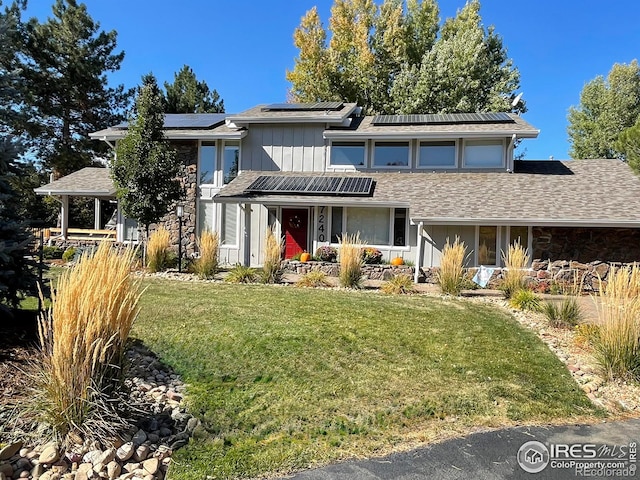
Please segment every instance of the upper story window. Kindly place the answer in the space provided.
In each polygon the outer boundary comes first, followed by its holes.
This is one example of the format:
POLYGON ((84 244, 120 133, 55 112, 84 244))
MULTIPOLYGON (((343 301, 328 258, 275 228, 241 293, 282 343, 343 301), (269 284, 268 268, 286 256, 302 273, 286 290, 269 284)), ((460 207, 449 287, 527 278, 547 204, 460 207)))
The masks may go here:
POLYGON ((500 167, 504 166, 504 159, 505 153, 504 142, 499 140, 470 140, 465 142, 464 151, 464 167, 500 167))
POLYGON ((199 162, 198 168, 199 182, 201 184, 214 184, 216 165, 216 142, 202 142, 200 149, 199 162))
POLYGON ((456 141, 421 141, 419 148, 419 154, 418 167, 435 168, 452 168, 456 166, 456 141))
POLYGON ((409 152, 410 154, 409 142, 376 142, 374 147, 373 160, 373 166, 376 167, 388 168, 397 167, 409 167, 409 152))
POLYGON ((330 164, 334 166, 365 166, 365 146, 364 142, 333 142, 331 145, 330 160, 330 164))
POLYGON ((240 149, 239 142, 225 142, 223 156, 223 164, 222 168, 223 174, 223 184, 227 184, 237 177, 238 174, 240 149))

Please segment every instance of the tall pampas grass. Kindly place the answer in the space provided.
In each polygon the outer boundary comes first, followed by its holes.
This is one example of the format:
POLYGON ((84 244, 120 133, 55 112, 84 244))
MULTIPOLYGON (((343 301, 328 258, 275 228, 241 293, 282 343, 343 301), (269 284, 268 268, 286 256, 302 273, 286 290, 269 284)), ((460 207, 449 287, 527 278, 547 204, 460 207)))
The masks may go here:
POLYGON ((464 263, 466 256, 466 248, 465 243, 460 241, 460 239, 457 235, 452 245, 448 237, 446 243, 443 249, 440 263, 440 267, 437 273, 437 280, 443 293, 453 295, 459 295, 465 282, 464 263))
POLYGON ((526 272, 530 258, 526 250, 519 241, 509 246, 506 253, 501 251, 502 257, 505 267, 503 271, 503 280, 500 287, 507 299, 510 299, 517 291, 527 289, 526 272))
POLYGON ((339 240, 340 245, 339 250, 339 259, 340 268, 339 277, 340 285, 347 288, 360 288, 363 280, 362 269, 363 260, 362 251, 365 243, 361 241, 358 231, 356 234, 344 234, 339 240))
POLYGON ((147 248, 147 267, 150 272, 158 272, 166 269, 169 265, 170 237, 169 233, 164 226, 159 226, 149 237, 147 248))
POLYGON ((211 278, 218 271, 219 259, 219 236, 218 232, 212 232, 208 230, 204 230, 197 240, 197 246, 200 256, 195 261, 193 267, 196 274, 202 278, 211 278))
POLYGON ((273 227, 268 228, 265 236, 264 259, 262 273, 261 275, 263 283, 268 283, 272 284, 280 281, 282 274, 281 268, 282 256, 282 251, 284 243, 284 239, 278 236, 274 225, 273 227))
POLYGON ((113 406, 106 399, 110 393, 117 393, 126 344, 134 321, 139 311, 138 303, 141 293, 139 282, 132 277, 131 268, 135 260, 135 250, 127 249, 118 253, 104 241, 94 254, 84 253, 75 266, 60 276, 49 310, 41 315, 39 322, 39 338, 42 358, 36 366, 34 395, 30 404, 39 425, 53 437, 63 441, 68 434, 75 434, 85 438, 103 438, 114 434, 118 427, 119 422, 113 406))
POLYGON ((640 268, 635 263, 630 269, 622 268, 616 270, 612 267, 607 279, 606 285, 601 280, 598 294, 595 298, 598 315, 598 334, 593 336, 593 344, 597 360, 605 375, 610 379, 640 379, 640 268))

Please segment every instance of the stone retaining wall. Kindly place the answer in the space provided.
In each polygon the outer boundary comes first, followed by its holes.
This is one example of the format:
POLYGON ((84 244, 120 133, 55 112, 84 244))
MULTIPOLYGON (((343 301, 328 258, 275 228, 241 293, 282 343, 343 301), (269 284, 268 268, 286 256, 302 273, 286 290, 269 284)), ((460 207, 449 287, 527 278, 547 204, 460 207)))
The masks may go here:
MULTIPOLYGON (((339 264, 331 262, 321 262, 313 261, 304 263, 299 261, 285 260, 282 264, 283 272, 288 273, 303 275, 313 270, 323 271, 326 275, 336 277, 339 275, 339 264)), ((387 264, 379 265, 363 265, 363 275, 369 280, 388 280, 395 275, 401 274, 405 274, 413 277, 414 272, 414 268, 406 265, 400 266, 394 266, 387 264)))

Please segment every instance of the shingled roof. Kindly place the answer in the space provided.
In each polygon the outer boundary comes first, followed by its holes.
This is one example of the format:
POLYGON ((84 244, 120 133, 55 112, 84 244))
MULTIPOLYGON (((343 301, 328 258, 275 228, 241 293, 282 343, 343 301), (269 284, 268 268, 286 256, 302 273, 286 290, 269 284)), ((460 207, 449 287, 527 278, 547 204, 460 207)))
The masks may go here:
POLYGON ((111 179, 109 170, 107 168, 91 167, 86 167, 38 188, 34 190, 37 195, 65 195, 84 196, 107 197, 115 197, 116 190, 111 179))
POLYGON ((438 224, 548 225, 603 226, 629 226, 640 227, 640 178, 632 172, 628 165, 618 160, 576 160, 572 161, 516 161, 515 173, 497 172, 405 173, 304 173, 244 171, 215 197, 220 202, 239 201, 269 204, 389 206, 408 207, 411 221, 438 224), (245 191, 259 175, 323 176, 360 176, 373 178, 375 183, 372 195, 367 197, 339 197, 328 195, 249 194, 245 191))

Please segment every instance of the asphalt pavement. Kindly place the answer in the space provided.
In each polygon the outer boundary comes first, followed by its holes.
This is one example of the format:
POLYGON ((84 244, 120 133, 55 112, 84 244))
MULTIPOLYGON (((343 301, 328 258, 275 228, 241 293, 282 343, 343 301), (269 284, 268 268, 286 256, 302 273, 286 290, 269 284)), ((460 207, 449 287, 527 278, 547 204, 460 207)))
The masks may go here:
POLYGON ((407 452, 393 454, 380 458, 345 462, 302 472, 285 478, 297 480, 415 480, 424 479, 453 480, 525 479, 530 480, 547 480, 587 478, 638 478, 636 445, 640 442, 640 418, 630 420, 600 423, 589 425, 534 427, 518 427, 473 434, 407 452), (536 473, 526 472, 521 463, 528 469, 536 473))

